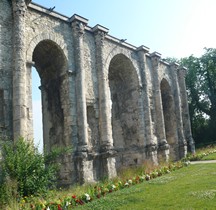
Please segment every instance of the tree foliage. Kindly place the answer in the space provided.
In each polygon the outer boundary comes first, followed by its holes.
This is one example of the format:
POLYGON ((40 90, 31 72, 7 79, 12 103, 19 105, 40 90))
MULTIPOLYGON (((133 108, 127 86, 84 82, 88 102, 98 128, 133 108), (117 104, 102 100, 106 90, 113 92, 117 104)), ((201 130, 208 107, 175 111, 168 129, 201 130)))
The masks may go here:
POLYGON ((216 49, 210 48, 206 48, 204 53, 201 57, 197 58, 192 55, 187 58, 181 59, 180 63, 188 68, 188 73, 186 78, 186 82, 189 99, 190 114, 192 122, 192 126, 195 139, 199 143, 211 142, 215 141, 216 129, 216 68, 216 49))
POLYGON ((205 53, 200 57, 196 57, 192 55, 188 57, 180 59, 172 58, 166 58, 165 61, 170 62, 178 62, 181 66, 185 66, 188 70, 186 78, 186 87, 188 95, 189 105, 189 109, 191 121, 193 136, 195 140, 196 144, 204 144, 209 142, 213 142, 216 140, 215 135, 216 137, 216 49, 212 48, 205 48, 205 53))

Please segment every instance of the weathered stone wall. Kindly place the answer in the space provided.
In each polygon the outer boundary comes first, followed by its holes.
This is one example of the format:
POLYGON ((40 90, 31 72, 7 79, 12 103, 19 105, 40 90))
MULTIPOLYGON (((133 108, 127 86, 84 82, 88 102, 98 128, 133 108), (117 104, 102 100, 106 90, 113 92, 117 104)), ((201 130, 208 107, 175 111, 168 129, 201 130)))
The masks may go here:
POLYGON ((13 26, 12 13, 12 9, 11 4, 10 2, 6 0, 2 0, 0 3, 0 8, 2 8, 0 14, 0 79, 0 93, 1 91, 0 98, 0 134, 2 138, 6 135, 12 137, 13 132, 12 117, 12 89, 11 87, 12 83, 13 53, 12 30, 13 26))
POLYGON ((32 97, 31 70, 34 65, 41 79, 41 86, 43 121, 43 135, 45 147, 49 150, 55 146, 60 147, 73 146, 73 154, 65 155, 59 160, 61 164, 60 179, 61 184, 69 184, 77 182, 93 182, 105 176, 110 177, 115 176, 119 169, 126 166, 142 164, 147 159, 156 164, 160 161, 172 159, 176 160, 184 156, 187 152, 187 143, 193 148, 193 141, 190 128, 184 77, 184 70, 179 68, 177 64, 169 64, 161 61, 161 55, 157 53, 149 53, 149 49, 144 46, 136 47, 109 35, 107 28, 97 25, 92 28, 88 26, 88 20, 75 14, 69 18, 38 5, 21 0, 11 3, 7 0, 1 0, 0 5, 5 10, 0 11, 0 50, 0 72, 1 76, 0 89, 0 98, 4 98, 4 103, 0 103, 0 115, 4 112, 4 117, 0 116, 0 123, 4 121, 4 127, 0 128, 15 138, 20 134, 29 139, 33 138, 32 97))

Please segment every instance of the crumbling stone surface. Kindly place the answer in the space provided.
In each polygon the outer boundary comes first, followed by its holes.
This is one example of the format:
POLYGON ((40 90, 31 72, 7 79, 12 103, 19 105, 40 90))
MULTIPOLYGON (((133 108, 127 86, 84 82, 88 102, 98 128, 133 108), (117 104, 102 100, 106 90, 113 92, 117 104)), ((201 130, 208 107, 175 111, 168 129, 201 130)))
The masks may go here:
POLYGON ((161 161, 176 160, 186 155, 188 145, 194 152, 194 144, 191 132, 185 84, 185 76, 186 70, 175 64, 169 64, 162 61, 159 52, 149 53, 149 49, 144 46, 137 47, 109 35, 107 28, 97 24, 94 28, 88 27, 88 20, 75 14, 70 18, 28 1, 22 0, 15 1, 1 0, 0 5, 0 32, 0 131, 2 140, 6 135, 15 139, 21 135, 30 141, 33 137, 32 96, 32 81, 31 70, 34 65, 41 79, 41 85, 43 124, 43 138, 45 147, 48 151, 55 147, 73 146, 73 153, 64 155, 58 160, 61 164, 60 177, 60 184, 66 185, 78 182, 93 182, 105 177, 114 177, 122 167, 143 164, 144 160, 149 160, 156 164, 161 161))

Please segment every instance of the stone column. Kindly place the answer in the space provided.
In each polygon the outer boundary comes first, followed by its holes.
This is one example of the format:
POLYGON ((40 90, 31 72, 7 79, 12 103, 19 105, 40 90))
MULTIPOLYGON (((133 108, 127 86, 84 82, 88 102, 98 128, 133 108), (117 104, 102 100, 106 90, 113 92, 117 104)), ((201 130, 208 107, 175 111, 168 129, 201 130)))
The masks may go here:
POLYGON ((77 106, 77 111, 78 119, 77 117, 78 125, 78 150, 81 151, 86 152, 88 148, 88 139, 87 124, 87 120, 86 99, 86 94, 85 79, 84 58, 84 43, 83 45, 84 40, 85 26, 87 25, 88 21, 88 20, 84 18, 77 15, 73 15, 71 19, 73 31, 74 51, 75 60, 76 76, 76 84, 77 106))
POLYGON ((185 157, 187 153, 187 145, 184 134, 183 127, 182 114, 181 99, 181 95, 179 87, 178 74, 177 76, 179 64, 175 63, 171 63, 170 66, 172 75, 172 79, 174 87, 174 91, 175 91, 174 95, 175 111, 176 122, 178 138, 178 145, 175 145, 178 147, 179 153, 179 159, 185 157))
POLYGON ((157 140, 153 133, 152 119, 151 114, 151 108, 149 96, 150 96, 149 89, 149 83, 148 79, 150 76, 148 72, 146 61, 146 55, 149 51, 149 48, 148 48, 144 46, 140 46, 137 50, 139 58, 140 64, 140 72, 142 83, 142 88, 143 107, 144 117, 143 115, 144 125, 145 134, 146 140, 145 138, 146 155, 154 164, 158 164, 157 157, 157 140))
POLYGON ((155 52, 151 54, 152 67, 152 71, 153 91, 153 96, 154 98, 156 122, 155 121, 156 130, 158 141, 158 146, 159 146, 158 150, 158 154, 159 160, 166 161, 170 160, 169 159, 169 146, 166 140, 165 127, 164 120, 162 103, 160 85, 158 70, 159 72, 159 66, 160 62, 161 54, 155 52))
POLYGON ((101 148, 102 162, 104 175, 109 176, 107 177, 112 177, 116 176, 115 161, 116 160, 112 157, 114 153, 113 152, 113 139, 112 134, 111 111, 111 105, 110 100, 111 102, 109 91, 108 70, 104 68, 106 64, 105 61, 106 54, 105 53, 105 37, 108 32, 108 29, 102 26, 98 25, 97 25, 93 28, 94 36, 95 34, 96 54, 96 65, 98 76, 98 81, 99 103, 99 127, 101 148))
POLYGON ((27 118, 28 112, 26 102, 26 61, 25 32, 25 17, 27 6, 25 0, 12 0, 13 12, 13 20, 14 18, 13 27, 13 50, 14 54, 13 65, 14 65, 13 70, 13 135, 15 140, 20 136, 27 138, 28 134, 27 125, 27 118))
POLYGON ((178 69, 178 75, 179 87, 181 96, 182 106, 182 115, 183 125, 184 133, 186 140, 191 152, 194 153, 195 153, 195 144, 192 136, 191 129, 190 118, 189 114, 188 101, 186 90, 185 80, 186 74, 186 68, 183 67, 178 69))

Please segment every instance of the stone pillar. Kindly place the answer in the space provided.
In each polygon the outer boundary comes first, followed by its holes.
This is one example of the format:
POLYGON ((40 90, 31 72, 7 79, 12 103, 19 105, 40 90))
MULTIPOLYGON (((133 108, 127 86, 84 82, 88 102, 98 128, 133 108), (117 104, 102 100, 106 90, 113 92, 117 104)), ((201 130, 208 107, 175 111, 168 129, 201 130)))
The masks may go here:
POLYGON ((15 140, 21 136, 26 138, 28 135, 27 123, 28 113, 28 108, 26 102, 26 61, 25 32, 25 16, 27 8, 26 1, 24 0, 12 0, 13 12, 13 51, 14 55, 13 64, 14 65, 13 70, 13 135, 15 140))
POLYGON ((175 63, 171 63, 170 65, 172 77, 174 92, 175 113, 177 130, 178 144, 176 147, 179 147, 175 149, 179 151, 179 155, 178 159, 185 157, 187 153, 187 145, 184 134, 183 127, 182 114, 181 99, 181 95, 179 87, 178 74, 177 70, 179 66, 179 64, 175 63))
POLYGON ((115 161, 114 157, 112 157, 114 153, 113 150, 112 124, 111 121, 111 105, 110 100, 111 102, 109 91, 108 70, 104 68, 106 64, 105 61, 105 48, 104 44, 105 40, 105 37, 108 32, 108 29, 102 26, 98 25, 97 25, 93 28, 94 36, 95 34, 96 54, 96 65, 98 76, 98 81, 99 103, 99 128, 101 148, 101 151, 103 170, 105 176, 112 177, 116 176, 115 161))
POLYGON ((164 120, 162 103, 160 85, 158 70, 159 72, 159 66, 160 62, 161 54, 155 52, 151 54, 152 68, 152 72, 153 90, 153 94, 155 107, 156 123, 155 121, 156 130, 158 141, 158 154, 159 160, 166 161, 170 160, 169 159, 169 146, 166 140, 165 127, 164 120))
POLYGON ((142 90, 143 106, 143 110, 144 114, 143 118, 144 122, 145 135, 146 139, 145 140, 146 156, 155 164, 157 164, 158 163, 157 158, 157 140, 153 133, 152 119, 151 114, 151 108, 149 96, 150 95, 149 90, 149 84, 148 77, 150 77, 150 75, 148 75, 148 71, 146 61, 146 55, 149 51, 149 48, 148 48, 144 46, 140 46, 137 50, 139 58, 140 64, 140 72, 142 83, 142 90))
POLYGON ((78 150, 81 151, 86 152, 88 148, 88 139, 87 124, 87 120, 86 99, 86 90, 85 83, 84 54, 84 46, 83 42, 85 30, 85 26, 87 25, 88 21, 88 20, 84 18, 77 15, 73 15, 71 19, 73 32, 74 50, 76 74, 76 84, 77 106, 77 111, 78 119, 77 117, 78 125, 78 150))
POLYGON ((187 97, 185 81, 186 73, 186 68, 183 67, 178 69, 178 75, 179 87, 181 96, 182 106, 182 115, 183 125, 184 133, 186 140, 191 152, 194 153, 195 153, 195 144, 192 136, 191 129, 190 118, 189 114, 188 101, 187 97))

